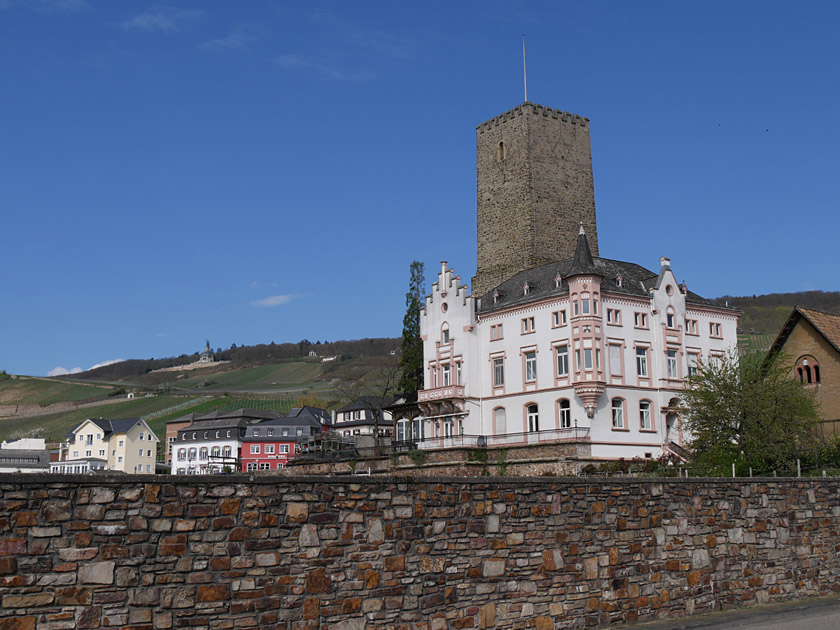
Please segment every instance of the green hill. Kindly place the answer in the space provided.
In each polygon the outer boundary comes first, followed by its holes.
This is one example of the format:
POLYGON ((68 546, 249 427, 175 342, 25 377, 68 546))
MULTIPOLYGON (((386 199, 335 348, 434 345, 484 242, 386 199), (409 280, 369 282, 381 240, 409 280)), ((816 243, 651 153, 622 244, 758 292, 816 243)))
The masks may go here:
POLYGON ((42 378, 23 376, 15 376, 3 375, 7 377, 0 381, 0 404, 33 405, 47 405, 64 402, 75 402, 105 397, 114 392, 116 388, 98 385, 74 383, 51 378, 42 378))
POLYGON ((730 306, 742 310, 743 314, 739 322, 739 328, 743 334, 770 335, 774 340, 793 308, 798 306, 833 313, 840 314, 840 292, 808 291, 793 293, 778 293, 738 297, 732 296, 725 296, 712 300, 717 304, 730 306))

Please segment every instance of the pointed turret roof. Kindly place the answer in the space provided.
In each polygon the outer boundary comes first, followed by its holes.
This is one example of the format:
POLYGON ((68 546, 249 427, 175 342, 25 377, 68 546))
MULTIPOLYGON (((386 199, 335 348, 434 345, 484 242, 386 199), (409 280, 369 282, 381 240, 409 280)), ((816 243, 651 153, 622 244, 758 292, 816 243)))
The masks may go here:
POLYGON ((578 275, 591 274, 601 275, 596 269, 594 262, 582 222, 581 221, 576 249, 571 268, 566 274, 567 277, 578 275))

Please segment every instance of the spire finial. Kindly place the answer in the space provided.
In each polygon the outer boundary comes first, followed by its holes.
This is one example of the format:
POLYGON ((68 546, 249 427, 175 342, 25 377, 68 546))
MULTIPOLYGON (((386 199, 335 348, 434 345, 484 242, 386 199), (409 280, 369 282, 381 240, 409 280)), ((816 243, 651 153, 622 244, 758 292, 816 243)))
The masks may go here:
POLYGON ((579 235, 584 235, 585 233, 583 222, 581 220, 579 230, 579 235))

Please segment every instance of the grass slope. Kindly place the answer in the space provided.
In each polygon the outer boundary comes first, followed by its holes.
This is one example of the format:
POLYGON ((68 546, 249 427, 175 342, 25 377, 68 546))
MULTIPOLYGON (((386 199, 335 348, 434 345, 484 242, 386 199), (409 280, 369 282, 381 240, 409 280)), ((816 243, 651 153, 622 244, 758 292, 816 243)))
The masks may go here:
POLYGON ((187 379, 177 381, 176 387, 184 389, 194 389, 223 391, 236 390, 264 391, 291 388, 303 389, 314 386, 323 371, 323 364, 319 362, 300 361, 280 364, 258 366, 212 374, 205 374, 187 379), (207 387, 200 387, 204 381, 210 381, 211 385, 207 387))
POLYGON ((124 399, 120 402, 47 415, 8 419, 0 422, 0 440, 30 436, 43 437, 49 441, 58 441, 63 439, 68 432, 85 419, 92 417, 101 417, 109 419, 118 419, 138 417, 176 405, 185 399, 171 396, 158 396, 145 398, 124 399))
POLYGON ((20 376, 15 378, 10 378, 0 381, 0 404, 45 405, 63 402, 71 402, 99 398, 107 395, 113 391, 111 388, 85 384, 70 383, 52 379, 20 376))

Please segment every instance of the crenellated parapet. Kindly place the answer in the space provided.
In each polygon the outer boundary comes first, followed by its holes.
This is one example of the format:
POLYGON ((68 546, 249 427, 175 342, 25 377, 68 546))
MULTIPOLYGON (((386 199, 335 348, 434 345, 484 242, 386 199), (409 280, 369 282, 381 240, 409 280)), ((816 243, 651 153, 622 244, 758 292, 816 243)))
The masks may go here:
POLYGON ((544 106, 534 103, 526 102, 515 107, 477 126, 477 132, 482 133, 492 127, 496 127, 505 122, 523 114, 528 113, 560 120, 585 127, 588 126, 589 119, 585 117, 565 111, 544 106))

